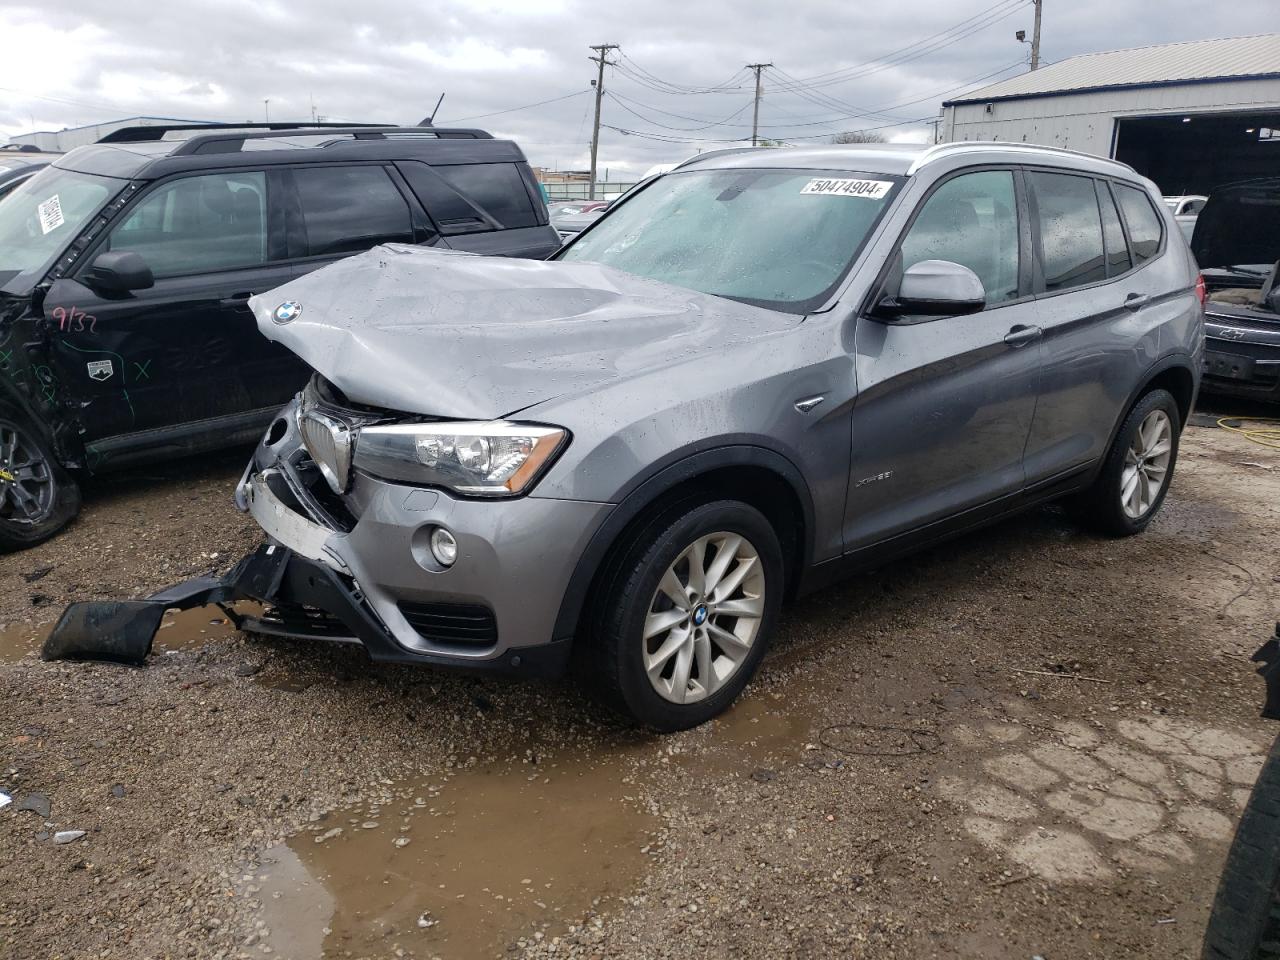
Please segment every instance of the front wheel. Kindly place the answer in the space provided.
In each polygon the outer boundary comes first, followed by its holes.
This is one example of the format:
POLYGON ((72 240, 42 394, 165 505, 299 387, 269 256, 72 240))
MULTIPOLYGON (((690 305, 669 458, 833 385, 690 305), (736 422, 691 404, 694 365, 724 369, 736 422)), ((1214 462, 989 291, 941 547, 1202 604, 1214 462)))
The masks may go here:
POLYGON ((9 552, 33 546, 53 536, 75 517, 80 508, 80 494, 76 483, 57 461, 40 433, 22 417, 0 408, 0 552, 9 552))
POLYGON ((1205 936, 1202 960, 1280 960, 1280 742, 1278 738, 1260 775, 1241 819, 1222 876, 1205 936))
POLYGON ((606 579, 596 605, 589 660, 581 679, 616 710, 653 729, 665 732, 691 728, 722 712, 745 687, 765 654, 783 593, 783 560, 778 538, 766 517, 743 502, 724 500, 692 506, 685 504, 657 517, 634 537, 606 579))

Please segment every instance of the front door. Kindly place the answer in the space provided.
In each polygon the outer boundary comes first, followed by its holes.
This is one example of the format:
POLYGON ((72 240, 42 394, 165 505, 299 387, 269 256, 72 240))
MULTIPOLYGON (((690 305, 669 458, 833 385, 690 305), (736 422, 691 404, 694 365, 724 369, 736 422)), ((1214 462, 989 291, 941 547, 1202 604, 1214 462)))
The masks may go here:
POLYGON ((216 431, 219 419, 280 406, 305 383, 306 367, 292 353, 260 336, 246 299, 289 281, 295 275, 284 259, 284 237, 272 204, 274 174, 237 170, 162 181, 140 197, 113 225, 101 245, 87 256, 79 274, 54 283, 43 306, 59 385, 80 404, 86 442, 169 427, 216 431), (99 295, 79 279, 97 254, 110 250, 138 252, 154 273, 155 286, 123 295, 99 295))
POLYGON ((852 465, 845 519, 845 549, 849 553, 1020 492, 1024 484, 1023 454, 1035 408, 1039 383, 1040 347, 1028 277, 1022 266, 1030 244, 1016 171, 996 169, 962 173, 940 184, 925 200, 900 244, 902 269, 924 260, 946 260, 970 267, 983 282, 988 307, 976 314, 938 318, 916 317, 889 323, 869 316, 858 317, 855 341, 858 394, 853 414, 852 465))

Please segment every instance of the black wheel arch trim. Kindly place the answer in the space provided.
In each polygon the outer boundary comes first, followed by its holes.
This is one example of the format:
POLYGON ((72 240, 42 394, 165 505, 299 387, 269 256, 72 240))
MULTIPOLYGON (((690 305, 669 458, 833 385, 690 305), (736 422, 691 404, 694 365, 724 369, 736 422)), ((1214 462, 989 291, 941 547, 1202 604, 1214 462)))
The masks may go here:
POLYGON ((575 636, 591 585, 612 548, 628 525, 665 494, 684 483, 726 467, 759 467, 776 474, 790 487, 801 507, 803 536, 799 569, 795 570, 797 582, 813 560, 814 512, 812 497, 801 472, 790 459, 773 449, 749 443, 732 443, 694 451, 679 451, 659 461, 648 475, 629 484, 615 507, 592 536, 576 563, 557 614, 553 635, 557 637, 575 636))

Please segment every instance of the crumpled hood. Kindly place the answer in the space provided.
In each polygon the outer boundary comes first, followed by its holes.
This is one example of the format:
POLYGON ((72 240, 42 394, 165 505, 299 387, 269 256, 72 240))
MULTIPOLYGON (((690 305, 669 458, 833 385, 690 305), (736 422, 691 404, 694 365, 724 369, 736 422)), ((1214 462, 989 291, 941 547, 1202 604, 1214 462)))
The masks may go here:
POLYGON ((474 420, 502 417, 545 400, 627 376, 793 328, 801 318, 675 287, 595 264, 521 260, 391 244, 337 262, 249 300, 262 334, 290 349, 357 403, 413 413, 474 420), (295 305, 292 310, 276 311, 284 302, 295 305))

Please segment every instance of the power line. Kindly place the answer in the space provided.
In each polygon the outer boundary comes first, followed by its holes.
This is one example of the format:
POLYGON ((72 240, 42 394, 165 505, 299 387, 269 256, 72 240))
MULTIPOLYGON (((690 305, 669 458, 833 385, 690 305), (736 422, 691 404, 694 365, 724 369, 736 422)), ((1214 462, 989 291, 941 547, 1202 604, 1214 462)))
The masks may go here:
POLYGON ((448 121, 441 121, 442 125, 451 125, 463 122, 511 113, 565 100, 585 94, 589 90, 579 90, 568 94, 516 107, 484 114, 458 118, 448 121))
MULTIPOLYGON (((645 115, 634 109, 610 90, 605 94, 625 111, 642 120, 664 129, 680 132, 696 132, 718 126, 729 125, 729 122, 750 108, 751 103, 749 102, 721 120, 711 121, 697 127, 686 127, 672 126, 661 121, 645 115)), ((692 120, 696 118, 684 118, 692 120)), ((647 106, 639 103, 642 107, 647 106)))

